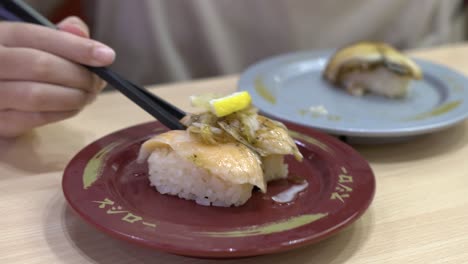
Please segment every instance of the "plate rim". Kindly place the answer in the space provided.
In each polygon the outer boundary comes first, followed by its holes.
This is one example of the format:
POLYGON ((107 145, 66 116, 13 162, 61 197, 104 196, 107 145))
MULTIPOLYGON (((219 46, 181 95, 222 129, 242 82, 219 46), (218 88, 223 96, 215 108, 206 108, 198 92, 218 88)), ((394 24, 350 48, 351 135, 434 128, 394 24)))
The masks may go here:
POLYGON ((74 160, 80 156, 85 150, 105 139, 113 137, 126 131, 153 124, 156 126, 162 126, 158 121, 151 121, 121 129, 106 135, 90 143, 80 150, 70 161, 65 168, 62 179, 62 190, 68 205, 72 208, 75 213, 89 224, 102 232, 107 234, 115 238, 145 247, 163 251, 174 254, 187 256, 209 258, 234 258, 261 255, 282 252, 314 243, 327 238, 335 234, 344 228, 348 226, 360 218, 369 208, 374 198, 376 190, 376 180, 375 175, 369 163, 354 149, 350 146, 334 138, 314 129, 298 126, 290 122, 286 122, 288 126, 295 127, 296 131, 310 131, 321 136, 337 147, 345 148, 357 157, 367 169, 370 176, 372 188, 369 193, 369 196, 359 209, 355 211, 353 215, 345 219, 341 220, 339 224, 328 230, 322 231, 326 235, 314 235, 305 237, 298 242, 285 247, 267 247, 260 250, 256 249, 246 250, 241 252, 236 251, 229 255, 226 255, 227 252, 220 253, 213 251, 201 252, 198 250, 191 250, 190 248, 176 249, 172 246, 165 246, 161 244, 157 246, 134 239, 131 239, 129 235, 117 232, 91 219, 86 213, 81 211, 78 205, 73 202, 65 186, 67 178, 66 174, 74 160))

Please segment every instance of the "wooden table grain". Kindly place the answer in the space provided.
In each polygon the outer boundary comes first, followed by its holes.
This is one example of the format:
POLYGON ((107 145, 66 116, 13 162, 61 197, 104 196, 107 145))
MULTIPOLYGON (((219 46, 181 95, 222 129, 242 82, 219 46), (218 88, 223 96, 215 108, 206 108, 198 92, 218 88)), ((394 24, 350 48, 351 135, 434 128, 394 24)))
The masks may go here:
MULTIPOLYGON (((354 224, 342 232, 320 243, 280 254, 225 261, 222 263, 289 263, 293 264, 316 263, 423 263, 468 263, 468 122, 465 121, 451 128, 404 143, 380 146, 354 146, 370 163, 377 177, 377 189, 375 198, 369 210, 354 224)), ((97 231, 79 218, 68 208, 61 189, 62 171, 72 156, 89 143, 113 131, 153 119, 118 93, 111 92, 102 95, 79 115, 69 120, 43 127, 23 137, 13 140, 0 140, 0 263, 95 263, 104 264, 135 263, 216 263, 216 260, 197 259, 172 255, 132 245, 112 238, 97 231)), ((230 92, 235 91, 238 75, 204 80, 155 86, 152 91, 189 112, 188 95, 207 92, 230 92)), ((443 64, 468 75, 468 45, 464 43, 430 49, 411 51, 412 55, 443 64)))

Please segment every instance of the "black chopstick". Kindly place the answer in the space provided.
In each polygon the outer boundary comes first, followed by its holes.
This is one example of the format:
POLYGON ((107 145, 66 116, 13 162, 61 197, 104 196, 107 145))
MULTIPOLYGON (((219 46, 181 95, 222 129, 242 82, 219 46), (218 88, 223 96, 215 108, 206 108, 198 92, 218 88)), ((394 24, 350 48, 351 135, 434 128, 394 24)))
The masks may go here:
MULTIPOLYGON (((163 124, 170 129, 184 129, 186 128, 179 120, 187 114, 168 102, 153 94, 144 88, 136 85, 118 75, 118 74, 105 67, 95 67, 84 65, 83 66, 100 77, 150 114, 163 124)), ((0 0, 0 6, 4 8, 0 11, 0 15, 4 20, 19 21, 37 24, 56 29, 55 25, 40 14, 27 4, 20 0, 0 0)))
POLYGON ((179 120, 186 115, 184 112, 166 101, 154 95, 147 90, 134 84, 127 80, 123 79, 114 72, 104 67, 98 67, 84 66, 88 69, 105 80, 111 85, 117 89, 123 94, 133 101, 167 127, 171 129, 184 129, 186 128, 179 120))

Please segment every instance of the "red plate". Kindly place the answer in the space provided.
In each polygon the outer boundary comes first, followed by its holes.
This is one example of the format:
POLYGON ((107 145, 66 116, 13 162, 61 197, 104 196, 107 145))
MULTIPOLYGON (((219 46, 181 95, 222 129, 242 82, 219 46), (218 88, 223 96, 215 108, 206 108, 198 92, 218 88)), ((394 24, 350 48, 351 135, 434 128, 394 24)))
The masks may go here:
POLYGON ((374 176, 367 162, 354 150, 340 141, 311 129, 287 123, 304 157, 304 162, 298 162, 291 158, 287 158, 290 174, 288 180, 282 180, 270 183, 266 195, 255 191, 252 197, 245 205, 235 208, 206 207, 172 196, 159 194, 154 188, 150 187, 147 177, 147 166, 135 162, 141 142, 156 134, 166 130, 159 122, 153 122, 128 128, 106 136, 87 146, 72 159, 65 170, 62 183, 65 196, 69 204, 82 218, 102 231, 121 239, 167 252, 190 256, 223 258, 249 256, 279 252, 316 242, 330 236, 350 224, 363 214, 370 204, 375 193, 375 181, 374 176), (270 198, 295 183, 291 180, 298 177, 305 179, 309 182, 308 188, 301 192, 293 202, 286 204, 278 204, 270 198))

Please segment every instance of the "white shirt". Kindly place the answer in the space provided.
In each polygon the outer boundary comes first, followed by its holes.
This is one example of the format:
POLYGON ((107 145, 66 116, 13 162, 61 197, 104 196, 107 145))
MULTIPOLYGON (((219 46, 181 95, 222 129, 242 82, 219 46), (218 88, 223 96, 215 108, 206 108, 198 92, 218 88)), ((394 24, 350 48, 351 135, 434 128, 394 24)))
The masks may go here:
POLYGON ((464 24, 455 20, 457 11, 461 8, 459 0, 287 0, 105 0, 91 1, 95 23, 93 37, 115 48, 117 52, 117 59, 112 68, 139 84, 148 84, 207 77, 216 75, 238 73, 253 63, 271 56, 292 51, 318 49, 332 49, 361 40, 375 40, 384 41, 402 49, 436 45, 460 40, 463 36, 464 24))

